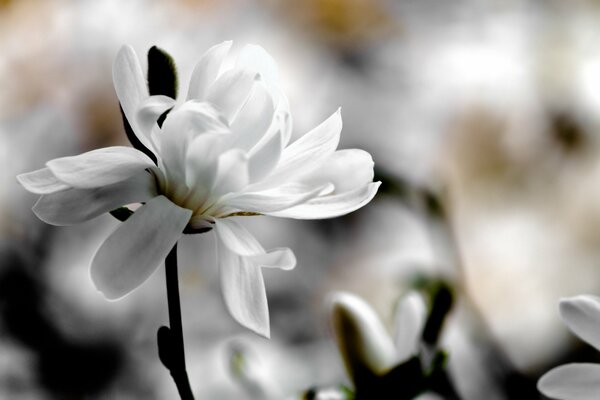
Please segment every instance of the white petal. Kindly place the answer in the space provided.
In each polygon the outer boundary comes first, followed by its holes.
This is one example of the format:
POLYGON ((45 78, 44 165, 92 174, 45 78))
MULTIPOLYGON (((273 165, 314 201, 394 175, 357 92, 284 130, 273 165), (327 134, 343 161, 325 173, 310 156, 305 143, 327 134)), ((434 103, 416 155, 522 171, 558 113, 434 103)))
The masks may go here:
POLYGON ((157 196, 140 208, 128 219, 120 225, 117 229, 99 248, 92 262, 91 270, 91 277, 97 289, 103 293, 106 298, 113 300, 118 299, 128 294, 149 278, 165 258, 174 245, 181 236, 183 230, 191 216, 192 211, 178 207, 164 196, 157 196))
POLYGON ((245 258, 253 264, 271 268, 278 268, 286 270, 293 269, 296 263, 296 259, 292 251, 287 248, 280 248, 271 250, 267 253, 260 243, 234 218, 228 218, 224 219, 215 219, 215 229, 219 239, 229 250, 235 254, 245 258))
POLYGON ((162 166, 171 180, 185 183, 185 162, 189 147, 193 140, 203 134, 210 132, 228 132, 228 129, 221 119, 219 114, 210 104, 193 101, 188 101, 168 115, 164 123, 161 131, 157 132, 154 138, 160 151, 161 161, 162 166))
POLYGON ((283 139, 281 131, 277 130, 269 137, 265 139, 265 141, 258 144, 249 152, 249 177, 250 183, 259 181, 273 170, 279 161, 280 159, 283 147, 283 139))
POLYGON ((268 253, 255 255, 246 257, 249 262, 262 267, 282 269, 283 270, 290 270, 296 267, 296 258, 292 250, 288 248, 278 248, 269 251, 268 253))
POLYGON ((18 182, 28 191, 37 194, 48 194, 66 190, 70 188, 70 186, 61 181, 47 168, 43 168, 38 170, 18 175, 17 178, 18 182))
POLYGON ((208 88, 216 79, 218 75, 224 60, 229 52, 232 42, 230 41, 226 41, 214 46, 204 53, 200 60, 195 67, 191 77, 187 98, 188 100, 195 99, 204 99, 207 94, 208 88))
POLYGON ((113 65, 113 80, 116 92, 124 113, 132 129, 142 144, 152 150, 152 147, 148 138, 144 135, 137 122, 137 111, 141 102, 149 96, 146 81, 136 53, 131 46, 123 46, 118 53, 113 65))
POLYGON ((146 171, 142 172, 124 181, 103 187, 88 189, 72 189, 42 196, 33 207, 33 211, 42 221, 54 225, 72 225, 88 220, 124 205, 146 201, 156 196, 155 181, 154 176, 146 171))
POLYGON ((221 240, 217 240, 218 260, 222 293, 226 305, 233 318, 242 325, 255 332, 266 337, 270 337, 269 315, 265 288, 261 270, 259 266, 250 262, 249 260, 230 251, 221 240))
POLYGON ((269 215, 281 217, 300 219, 320 219, 336 217, 347 214, 367 204, 375 195, 381 183, 382 182, 375 182, 349 192, 318 197, 312 199, 303 204, 280 211, 266 213, 269 215))
POLYGON ((167 96, 161 95, 154 95, 156 96, 151 96, 141 102, 137 114, 137 121, 142 132, 149 138, 153 128, 160 116, 175 105, 175 100, 167 96))
POLYGON ((318 126, 306 134, 284 149, 279 163, 276 168, 269 177, 264 180, 270 185, 277 186, 283 182, 288 182, 298 176, 306 174, 318 167, 335 151, 338 145, 342 126, 342 121, 340 111, 339 110, 318 126))
POLYGON ((345 364, 349 376, 354 379, 363 371, 367 370, 380 375, 394 366, 396 361, 394 346, 391 339, 381 321, 370 306, 360 298, 349 293, 338 292, 332 295, 330 302, 331 318, 336 341, 345 364))
POLYGON ((266 133, 273 122, 274 116, 274 108, 273 101, 268 91, 263 82, 257 80, 248 99, 231 124, 231 130, 235 137, 235 141, 234 146, 246 150, 250 150, 266 133))
POLYGON ((145 169, 150 168, 154 168, 154 164, 150 158, 140 151, 130 147, 115 146, 95 150, 75 156, 55 159, 48 162, 47 166, 57 178, 71 186, 78 188, 93 188, 112 184, 124 180, 145 169))
POLYGON ((367 185, 373 181, 374 173, 374 164, 371 156, 368 152, 357 149, 347 149, 335 151, 321 164, 319 168, 306 175, 299 178, 299 181, 308 185, 319 186, 328 183, 333 183, 335 187, 335 193, 338 194, 354 190, 367 185))
POLYGON ((216 178, 211 193, 216 196, 239 191, 248 185, 249 180, 248 165, 248 157, 244 152, 238 149, 232 149, 222 154, 218 159, 218 164, 216 178))
POLYGON ((243 256, 250 256, 264 254, 265 250, 255 238, 234 218, 228 218, 224 219, 215 219, 215 229, 219 239, 229 250, 238 255, 243 256))
POLYGON ((253 86, 257 78, 257 74, 244 70, 235 69, 227 71, 221 75, 209 89, 206 99, 216 106, 216 107, 229 122, 233 121, 237 114, 248 99, 253 86))
POLYGON ((186 185, 193 192, 189 200, 190 208, 195 209, 197 203, 203 201, 209 194, 215 180, 218 167, 218 158, 226 144, 227 139, 226 134, 208 132, 210 133, 204 133, 195 138, 188 147, 185 159, 185 173, 186 185))
POLYGON ((280 120, 282 131, 284 144, 288 143, 291 136, 292 120, 289 108, 289 104, 288 100, 280 86, 278 68, 275 61, 262 47, 255 45, 248 45, 243 48, 237 61, 237 66, 242 69, 258 72, 267 89, 270 96, 273 100, 273 104, 276 110, 276 119, 280 120))
POLYGON ((279 82, 279 76, 277 64, 265 49, 258 45, 248 44, 242 50, 237 60, 237 67, 241 69, 247 69, 259 73, 268 85, 273 86, 278 86, 279 82))
POLYGON ((581 295, 569 298, 562 299, 559 304, 559 310, 563 320, 572 332, 591 345, 600 351, 600 298, 589 295, 581 295))
POLYGON ((559 400, 597 400, 600 393, 600 365, 596 364, 574 363, 557 367, 546 373, 538 382, 538 390, 546 396, 559 400))
POLYGON ((422 297, 418 293, 412 292, 401 299, 396 310, 396 316, 395 327, 396 331, 395 339, 399 364, 407 360, 418 353, 419 349, 420 338, 426 321, 426 307, 422 297))
POLYGON ((334 187, 330 184, 319 187, 313 187, 296 183, 292 183, 273 189, 256 192, 233 193, 229 196, 223 196, 222 202, 233 208, 243 211, 261 213, 271 213, 287 209, 303 203, 333 188, 334 187))

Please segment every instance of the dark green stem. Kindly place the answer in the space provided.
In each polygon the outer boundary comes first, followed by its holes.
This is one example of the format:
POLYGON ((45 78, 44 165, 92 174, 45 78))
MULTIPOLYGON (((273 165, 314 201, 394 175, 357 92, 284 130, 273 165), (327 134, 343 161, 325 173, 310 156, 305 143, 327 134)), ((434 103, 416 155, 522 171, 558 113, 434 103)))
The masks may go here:
MULTIPOLYGON (((179 290, 178 286, 177 255, 177 244, 175 244, 166 258, 165 264, 166 272, 166 279, 169 319, 170 327, 167 334, 165 334, 168 344, 167 350, 169 354, 165 354, 166 359, 161 355, 161 360, 170 371, 172 377, 177 387, 182 400, 194 400, 189 381, 186 369, 183 336, 181 313, 179 290)), ((161 332, 159 329, 159 355, 161 350, 161 332)))

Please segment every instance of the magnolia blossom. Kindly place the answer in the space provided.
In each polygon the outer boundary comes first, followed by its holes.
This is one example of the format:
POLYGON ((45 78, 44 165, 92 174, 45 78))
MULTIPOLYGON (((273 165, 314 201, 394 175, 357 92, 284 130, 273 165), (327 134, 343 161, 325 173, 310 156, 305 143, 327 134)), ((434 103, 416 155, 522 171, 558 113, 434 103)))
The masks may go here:
POLYGON ((350 293, 340 292, 331 296, 331 318, 336 340, 347 371, 351 379, 355 382, 360 379, 358 375, 368 370, 376 376, 382 376, 396 366, 408 360, 420 352, 420 339, 426 318, 426 308, 423 300, 419 294, 411 292, 402 298, 397 307, 395 322, 395 339, 391 338, 382 322, 371 307, 364 300, 350 293))
MULTIPOLYGON (((545 374, 538 382, 538 389, 545 395, 552 398, 563 400, 597 400, 600 395, 600 365, 591 363, 572 363, 554 368, 545 374)), ((562 320, 573 333, 600 351, 600 297, 588 295, 580 295, 574 297, 562 299, 559 304, 559 309, 562 320)))
POLYGON ((122 47, 113 65, 113 80, 121 106, 135 136, 136 148, 117 146, 98 149, 76 156, 60 158, 47 162, 45 168, 18 176, 18 180, 27 190, 42 195, 32 210, 41 220, 54 225, 68 225, 82 222, 124 205, 142 203, 140 207, 107 238, 95 255, 91 265, 91 278, 97 289, 109 299, 119 299, 138 287, 154 272, 183 233, 210 230, 215 231, 222 292, 229 311, 238 322, 263 336, 269 336, 268 308, 261 267, 292 269, 297 261, 289 248, 282 248, 266 251, 240 222, 242 216, 259 215, 305 219, 329 218, 349 213, 368 203, 374 196, 380 183, 373 181, 373 161, 368 153, 359 149, 337 150, 342 124, 339 110, 318 126, 291 144, 291 119, 287 100, 278 85, 276 64, 260 46, 247 45, 231 65, 227 63, 232 42, 224 42, 211 48, 203 55, 193 71, 185 100, 178 100, 160 95, 150 96, 139 60, 132 47, 122 47), (162 125, 156 121, 170 109, 162 125))

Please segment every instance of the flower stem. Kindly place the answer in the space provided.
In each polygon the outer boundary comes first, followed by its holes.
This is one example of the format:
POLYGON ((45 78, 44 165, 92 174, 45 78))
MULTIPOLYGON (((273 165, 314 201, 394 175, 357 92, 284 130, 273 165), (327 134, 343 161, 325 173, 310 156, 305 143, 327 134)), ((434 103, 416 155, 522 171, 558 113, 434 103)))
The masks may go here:
MULTIPOLYGON (((189 381, 186 369, 182 325, 180 300, 178 284, 177 257, 177 244, 175 244, 166 258, 165 265, 169 320, 170 327, 165 338, 168 342, 168 346, 163 346, 171 354, 166 354, 166 361, 161 355, 161 360, 170 371, 172 377, 176 385, 180 396, 182 400, 194 400, 189 381)), ((161 351, 161 330, 159 330, 159 355, 161 351)))

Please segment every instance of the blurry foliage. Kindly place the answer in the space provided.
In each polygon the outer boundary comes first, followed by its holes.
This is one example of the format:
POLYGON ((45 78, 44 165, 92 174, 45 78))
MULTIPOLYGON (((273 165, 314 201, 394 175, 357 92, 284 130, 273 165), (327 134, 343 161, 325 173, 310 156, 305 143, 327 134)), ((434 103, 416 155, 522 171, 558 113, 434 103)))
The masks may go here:
MULTIPOLYGON (((111 338, 88 340, 74 340, 64 335, 46 311, 47 289, 42 279, 43 258, 35 255, 24 256, 14 249, 4 248, 0 253, 0 317, 4 333, 21 344, 32 352, 36 360, 38 382, 58 399, 86 397, 100 393, 120 374, 124 359, 124 350, 122 344, 111 338)), ((72 317, 77 315, 77 307, 65 303, 60 306, 65 313, 70 313, 72 317)))

